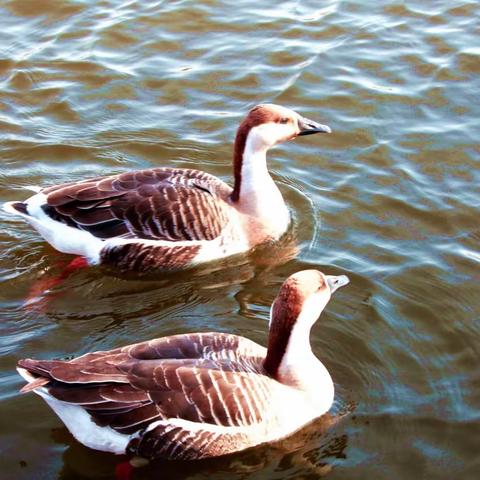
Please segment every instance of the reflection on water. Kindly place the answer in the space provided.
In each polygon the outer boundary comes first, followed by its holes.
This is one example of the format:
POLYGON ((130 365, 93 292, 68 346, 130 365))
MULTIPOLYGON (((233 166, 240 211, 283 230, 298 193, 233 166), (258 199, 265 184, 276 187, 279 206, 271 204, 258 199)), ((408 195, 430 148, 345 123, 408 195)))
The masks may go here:
POLYGON ((337 387, 334 415, 353 400, 357 410, 312 439, 296 436, 282 448, 268 447, 206 464, 152 466, 134 473, 137 478, 175 477, 316 478, 328 472, 328 478, 478 478, 479 358, 479 189, 480 51, 478 47, 479 7, 475 0, 420 2, 327 1, 237 2, 124 2, 113 0, 90 2, 14 0, 0 4, 0 202, 26 198, 24 186, 49 184, 161 165, 200 168, 229 181, 231 170, 231 149, 236 127, 250 106, 267 101, 283 104, 332 127, 332 135, 289 142, 269 153, 269 166, 293 214, 294 224, 281 245, 269 245, 244 256, 178 274, 145 277, 125 276, 100 268, 77 271, 49 287, 47 282, 60 274, 71 257, 54 252, 26 225, 0 211, 0 293, 0 451, 5 478, 111 478, 119 458, 84 449, 71 438, 43 402, 33 395, 18 395, 22 381, 13 368, 21 357, 63 358, 174 333, 211 330, 231 331, 265 344, 270 305, 285 277, 304 268, 319 268, 330 273, 349 273, 352 283, 336 295, 312 333, 312 347, 330 371, 337 387), (25 306, 30 291, 43 283, 35 302, 25 306))

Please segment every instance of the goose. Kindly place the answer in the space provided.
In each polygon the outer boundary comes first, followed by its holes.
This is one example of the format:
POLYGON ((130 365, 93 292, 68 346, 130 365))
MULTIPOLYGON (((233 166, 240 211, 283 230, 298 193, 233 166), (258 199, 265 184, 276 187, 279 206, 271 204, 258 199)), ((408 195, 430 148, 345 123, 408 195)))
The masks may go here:
POLYGON ((76 439, 87 447, 116 454, 127 454, 146 459, 194 460, 224 455, 285 438, 328 411, 334 401, 334 384, 328 371, 312 352, 309 337, 311 328, 335 291, 350 282, 347 276, 326 275, 317 270, 304 270, 287 277, 272 305, 267 348, 241 336, 217 332, 178 334, 114 349, 86 354, 68 361, 23 359, 18 362, 17 370, 27 382, 21 392, 33 391, 42 397, 60 418, 76 439))
POLYGON ((272 104, 260 104, 250 110, 237 131, 234 148, 233 162, 234 188, 214 176, 199 170, 168 167, 152 168, 42 188, 32 187, 36 193, 25 201, 6 202, 3 207, 6 212, 23 217, 48 242, 58 251, 83 257, 88 265, 105 264, 121 270, 146 271, 154 269, 177 270, 248 251, 255 245, 280 238, 289 226, 290 214, 279 190, 267 170, 266 153, 269 148, 281 142, 300 136, 331 131, 329 127, 305 118, 290 109, 272 104))

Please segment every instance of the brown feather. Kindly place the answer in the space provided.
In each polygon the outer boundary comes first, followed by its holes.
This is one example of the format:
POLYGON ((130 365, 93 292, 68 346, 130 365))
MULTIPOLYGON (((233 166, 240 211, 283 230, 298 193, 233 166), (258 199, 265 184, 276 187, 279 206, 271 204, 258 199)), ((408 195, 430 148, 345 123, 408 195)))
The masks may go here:
POLYGON ((252 409, 255 399, 252 393, 257 382, 267 382, 272 381, 262 373, 261 358, 257 355, 264 352, 263 348, 248 340, 232 335, 207 333, 174 336, 133 345, 110 351, 93 353, 68 361, 20 360, 19 366, 41 377, 32 384, 42 384, 54 398, 84 407, 98 425, 107 425, 119 431, 132 433, 155 419, 181 418, 186 420, 226 426, 239 426, 259 422, 269 409, 266 399, 252 409), (256 354, 250 357, 250 363, 242 357, 246 352, 256 354), (210 356, 218 357, 214 361, 210 356))
POLYGON ((242 432, 223 434, 222 435, 213 433, 205 429, 200 429, 193 433, 178 427, 173 427, 164 425, 160 425, 139 437, 131 440, 128 446, 128 453, 147 458, 161 458, 173 460, 197 460, 202 458, 222 455, 236 450, 240 450, 251 446, 248 436, 242 432))
POLYGON ((46 378, 37 378, 20 389, 20 393, 27 393, 36 389, 37 388, 44 386, 50 383, 50 379, 46 378))
POLYGON ((287 347, 292 329, 297 319, 302 307, 304 299, 302 294, 296 287, 296 281, 291 279, 283 284, 282 288, 272 306, 272 318, 275 318, 275 328, 271 328, 269 333, 268 348, 268 352, 264 362, 264 368, 274 379, 277 375, 277 372, 287 347))
POLYGON ((211 175, 194 170, 184 169, 160 168, 124 173, 117 175, 61 185, 42 190, 47 196, 47 204, 43 208, 46 214, 55 220, 76 228, 87 230, 95 236, 102 239, 117 237, 174 241, 197 240, 211 240, 219 236, 228 220, 226 209, 218 208, 231 192, 230 187, 211 175))
POLYGON ((129 271, 146 272, 160 268, 164 270, 176 270, 187 266, 196 255, 200 249, 200 245, 184 246, 174 246, 170 247, 159 245, 148 245, 140 243, 126 243, 107 247, 102 250, 101 255, 101 264, 114 266, 122 271, 129 271))

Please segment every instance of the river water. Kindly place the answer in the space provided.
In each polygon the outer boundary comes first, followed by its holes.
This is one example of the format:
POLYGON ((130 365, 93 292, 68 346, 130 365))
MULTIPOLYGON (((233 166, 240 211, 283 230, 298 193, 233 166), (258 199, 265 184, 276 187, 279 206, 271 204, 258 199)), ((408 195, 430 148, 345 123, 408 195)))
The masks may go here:
POLYGON ((275 249, 260 250, 247 257, 179 274, 129 277, 96 268, 76 272, 29 304, 26 299, 60 273, 71 257, 53 251, 27 224, 0 212, 0 307, 0 478, 16 479, 110 479, 120 458, 88 450, 77 443, 38 396, 18 394, 23 382, 14 369, 19 357, 63 358, 174 333, 211 330, 234 332, 265 343, 270 304, 285 277, 303 268, 319 268, 328 273, 348 273, 352 283, 335 295, 312 334, 313 349, 330 371, 337 388, 331 423, 321 421, 281 444, 223 459, 191 464, 165 462, 136 472, 134 478, 256 479, 315 478, 325 475, 331 479, 476 479, 480 477, 480 297, 479 293, 480 121, 480 7, 477 1, 222 1, 118 1, 15 0, 0 2, 0 202, 26 198, 25 185, 48 185, 136 169, 163 165, 200 168, 229 181, 233 138, 239 122, 252 105, 268 101, 295 108, 301 114, 331 126, 333 134, 298 138, 269 152, 269 165, 296 219, 288 237, 275 249))

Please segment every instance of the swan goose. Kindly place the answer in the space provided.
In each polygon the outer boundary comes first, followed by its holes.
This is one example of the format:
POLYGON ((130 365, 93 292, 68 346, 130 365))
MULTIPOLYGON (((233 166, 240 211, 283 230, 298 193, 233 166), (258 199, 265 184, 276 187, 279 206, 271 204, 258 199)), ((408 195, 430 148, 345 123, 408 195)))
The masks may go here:
POLYGON ((329 410, 334 398, 334 386, 328 371, 312 352, 309 338, 310 330, 335 290, 349 282, 346 276, 328 276, 316 270, 305 270, 289 276, 272 305, 267 349, 242 336, 215 332, 174 335, 106 351, 89 353, 69 361, 24 359, 18 362, 18 371, 28 383, 22 390, 38 393, 55 412, 78 441, 91 448, 117 454, 129 454, 150 459, 159 458, 181 460, 192 460, 223 455, 286 437, 329 410))
POLYGON ((290 216, 281 194, 268 172, 266 162, 266 152, 271 146, 298 136, 331 131, 328 127, 302 117, 292 110, 273 104, 261 104, 253 108, 241 124, 236 135, 233 160, 234 180, 233 188, 214 176, 198 170, 166 167, 147 169, 42 188, 33 187, 37 193, 24 201, 7 202, 2 206, 6 212, 24 217, 53 247, 62 252, 84 256, 90 264, 107 264, 122 270, 146 271, 153 269, 176 270, 243 252, 265 241, 278 239, 288 228, 290 216))

